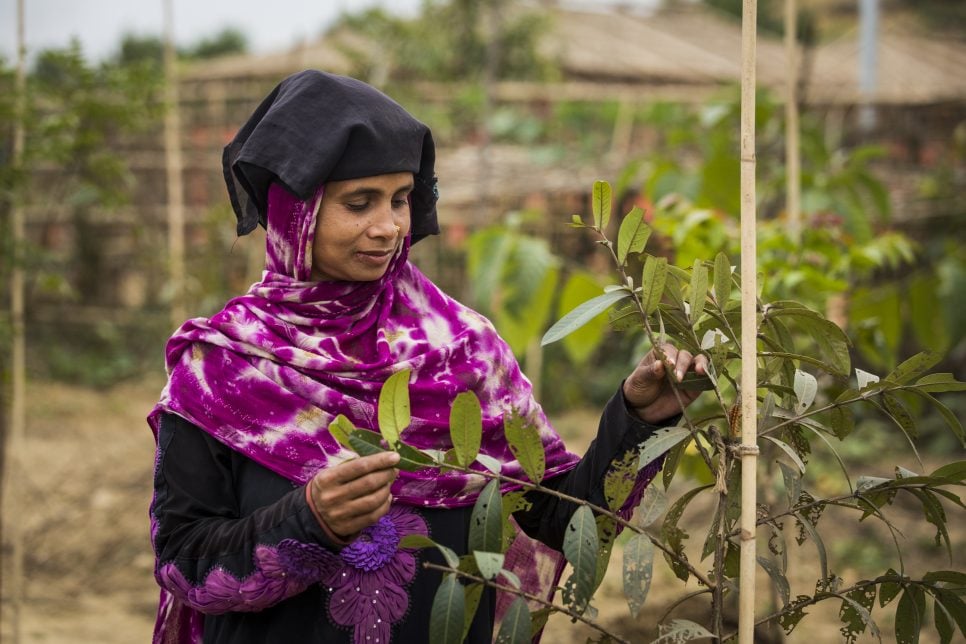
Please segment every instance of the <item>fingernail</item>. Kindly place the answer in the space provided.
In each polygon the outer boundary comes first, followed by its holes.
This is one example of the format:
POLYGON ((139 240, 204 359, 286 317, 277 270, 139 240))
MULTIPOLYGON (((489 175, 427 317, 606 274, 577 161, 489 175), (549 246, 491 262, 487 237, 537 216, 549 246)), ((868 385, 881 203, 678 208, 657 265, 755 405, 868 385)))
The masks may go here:
POLYGON ((390 452, 390 459, 392 464, 398 463, 400 459, 400 455, 396 452, 390 452))
POLYGON ((678 370, 676 373, 677 379, 679 381, 683 380, 684 374, 682 370, 678 370))

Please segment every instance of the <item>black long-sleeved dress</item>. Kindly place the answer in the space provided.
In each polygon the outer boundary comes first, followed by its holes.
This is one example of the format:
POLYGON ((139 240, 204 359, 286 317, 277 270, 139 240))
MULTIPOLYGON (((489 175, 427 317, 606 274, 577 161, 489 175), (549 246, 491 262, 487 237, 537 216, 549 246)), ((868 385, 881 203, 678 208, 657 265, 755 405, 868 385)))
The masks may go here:
MULTIPOLYGON (((329 539, 308 505, 305 489, 227 447, 177 415, 163 414, 160 421, 152 514, 159 583, 193 609, 203 612, 204 643, 339 643, 364 640, 353 630, 332 622, 333 584, 322 569, 338 559, 341 547, 329 539)), ((604 408, 596 438, 578 465, 567 473, 544 482, 550 488, 603 505, 602 480, 610 462, 642 443, 656 429, 630 413, 619 390, 604 408)), ((441 575, 418 564, 422 561, 444 563, 435 549, 418 550, 407 593, 406 614, 391 628, 391 642, 427 642, 431 607, 441 575)), ((575 506, 552 496, 530 493, 531 508, 513 515, 526 534, 558 550, 575 506)), ((431 538, 461 555, 466 553, 472 507, 452 509, 412 508, 425 523, 431 538)), ((466 641, 475 644, 491 642, 496 595, 485 592, 466 641)), ((380 589, 368 591, 376 598, 380 589)))

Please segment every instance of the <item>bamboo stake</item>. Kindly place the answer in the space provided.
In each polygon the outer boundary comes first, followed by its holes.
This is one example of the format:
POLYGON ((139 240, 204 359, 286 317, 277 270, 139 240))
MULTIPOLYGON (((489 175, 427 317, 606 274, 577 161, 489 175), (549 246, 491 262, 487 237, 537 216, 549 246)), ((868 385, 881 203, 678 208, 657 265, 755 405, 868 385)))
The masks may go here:
POLYGON ((755 147, 756 37, 757 0, 743 0, 742 40, 741 113, 740 156, 741 206, 740 218, 741 234, 741 352, 743 356, 741 378, 741 472, 742 478, 740 523, 739 644, 753 644, 754 633, 756 558, 756 534, 757 400, 757 317, 755 147))
MULTIPOLYGON (((25 434, 25 392, 24 274, 22 264, 25 235, 25 215, 22 200, 24 193, 19 180, 11 208, 11 228, 14 256, 10 279, 11 345, 11 401, 8 442, 5 450, 6 458, 3 491, 6 495, 5 514, 4 527, 9 539, 11 568, 7 586, 9 593, 11 638, 14 644, 21 642, 22 627, 24 538, 21 513, 22 452, 25 434)), ((17 0, 17 62, 15 80, 15 115, 11 161, 13 168, 22 169, 25 134, 26 97, 24 0, 17 0)))
POLYGON ((184 213, 182 171, 183 165, 180 141, 180 110, 174 41, 173 0, 164 0, 164 59, 165 93, 164 139, 167 191, 169 269, 172 290, 171 321, 173 328, 178 326, 186 319, 186 311, 184 291, 185 281, 185 270, 184 213))
POLYGON ((785 127, 786 141, 786 205, 789 235, 796 246, 800 241, 802 227, 800 202, 801 186, 799 129, 798 82, 799 64, 797 42, 797 0, 785 0, 785 13, 784 20, 785 34, 784 38, 787 64, 786 75, 786 103, 785 107, 786 121, 785 127))

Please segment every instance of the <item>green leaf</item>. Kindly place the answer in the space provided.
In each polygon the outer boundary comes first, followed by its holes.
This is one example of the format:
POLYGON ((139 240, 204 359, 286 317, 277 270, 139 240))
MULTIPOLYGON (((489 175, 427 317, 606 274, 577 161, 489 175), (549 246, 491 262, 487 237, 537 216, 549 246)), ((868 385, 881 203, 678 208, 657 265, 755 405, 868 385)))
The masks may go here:
POLYGON ((503 617, 496 640, 496 644, 528 644, 531 640, 531 617, 525 600, 518 596, 514 600, 509 607, 503 617))
POLYGON ((430 621, 430 640, 435 643, 444 644, 460 644, 464 625, 465 603, 465 598, 462 586, 456 579, 455 573, 445 574, 435 596, 432 607, 430 621))
POLYGON ((619 459, 612 461, 604 477, 604 494, 608 509, 616 511, 621 508, 627 499, 637 480, 636 455, 632 450, 627 452, 619 459))
POLYGON ((941 478, 959 482, 966 481, 966 461, 958 461, 949 463, 940 467, 930 474, 931 477, 941 478))
POLYGON ((934 597, 939 601, 956 624, 961 633, 966 634, 966 604, 958 594, 951 590, 942 589, 933 591, 934 597))
POLYGON ((501 553, 474 551, 473 555, 481 576, 490 581, 499 574, 503 566, 505 555, 501 553))
POLYGON ((349 440, 350 433, 356 429, 352 422, 346 416, 339 414, 330 424, 328 430, 335 440, 342 446, 349 449, 353 449, 349 440))
POLYGON ((879 606, 884 607, 894 599, 902 591, 902 586, 900 583, 902 576, 891 567, 883 577, 885 578, 879 585, 879 606))
POLYGON ((623 562, 623 589, 632 616, 635 620, 646 599, 650 587, 653 571, 654 546, 651 540, 646 534, 641 533, 633 535, 624 547, 623 562))
POLYGON ((635 521, 637 526, 643 528, 648 526, 655 522, 668 508, 668 500, 666 494, 654 485, 648 485, 645 489, 638 507, 635 521))
POLYGON ((911 439, 917 438, 919 433, 912 415, 898 397, 886 392, 881 393, 883 404, 886 410, 903 432, 911 439))
POLYGON ((651 644, 680 644, 697 639, 714 638, 714 635, 702 626, 694 622, 683 619, 673 619, 666 625, 662 624, 659 626, 660 636, 652 641, 651 644))
POLYGON ((528 510, 533 506, 527 499, 524 491, 520 490, 508 492, 503 495, 501 505, 503 533, 503 550, 506 551, 517 535, 517 528, 515 523, 510 520, 511 515, 520 510, 528 510))
POLYGON ((927 572, 923 577, 923 581, 933 584, 940 582, 946 583, 966 589, 966 573, 960 571, 948 570, 942 570, 927 572))
POLYGON ((779 593, 782 599, 782 605, 785 606, 790 602, 790 586, 788 580, 780 568, 770 559, 760 556, 756 557, 758 563, 768 574, 779 593))
POLYGON ((400 441, 401 433, 411 423, 409 392, 408 387, 411 373, 409 369, 404 369, 395 373, 386 380, 380 392, 378 406, 378 419, 380 432, 393 450, 400 441))
POLYGON ((453 550, 441 544, 438 544, 428 537, 420 534, 412 534, 404 536, 400 541, 399 548, 422 548, 433 547, 439 550, 443 556, 448 566, 454 569, 459 568, 460 563, 460 559, 453 550))
POLYGON ((952 411, 936 398, 923 390, 914 388, 910 390, 928 401, 943 417, 947 425, 957 438, 959 439, 961 446, 966 447, 966 433, 960 420, 952 411))
POLYGON ((615 290, 598 296, 576 307, 560 319, 546 332, 541 341, 541 346, 545 346, 559 340, 588 323, 588 322, 608 309, 615 303, 629 296, 629 292, 625 290, 615 290))
POLYGON ((804 413, 813 403, 817 393, 817 380, 813 375, 796 368, 793 388, 798 402, 796 410, 799 414, 804 413))
POLYGON ((665 551, 665 558, 675 575, 683 581, 687 581, 690 574, 687 568, 681 563, 688 559, 684 549, 684 543, 689 535, 677 525, 685 509, 692 499, 701 492, 712 487, 710 484, 691 489, 680 497, 671 507, 665 516, 661 529, 661 535, 675 556, 674 558, 665 551))
POLYGON ((436 466, 435 460, 429 455, 407 444, 401 442, 396 445, 396 450, 400 457, 400 459, 396 466, 397 469, 413 472, 436 466))
POLYGON ((461 637, 460 642, 465 642, 479 605, 484 588, 484 584, 473 583, 468 585, 464 586, 464 602, 465 606, 463 631, 461 637))
POLYGON ((724 311, 725 304, 730 297, 732 286, 732 273, 731 264, 727 256, 722 252, 715 257, 714 274, 714 296, 719 308, 724 311))
POLYGON ((952 551, 950 538, 946 524, 947 520, 945 512, 941 503, 932 492, 927 489, 913 489, 908 490, 919 499, 922 505, 924 516, 927 521, 936 527, 937 532, 935 538, 936 545, 938 546, 945 542, 947 549, 948 556, 952 561, 952 551))
POLYGON ((691 436, 690 432, 687 427, 673 427, 669 428, 663 428, 656 431, 643 443, 638 463, 638 469, 642 469, 658 458, 677 444, 691 436))
POLYGON ((701 260, 696 259, 692 269, 690 285, 690 317, 692 325, 696 327, 703 312, 707 296, 708 286, 708 274, 707 269, 701 260))
POLYGON ((872 635, 881 641, 881 636, 878 627, 872 618, 871 611, 875 602, 876 592, 875 585, 870 585, 853 590, 842 596, 843 601, 840 607, 839 616, 844 625, 840 630, 845 641, 849 644, 854 644, 858 635, 864 633, 867 627, 871 630, 872 635))
POLYGON ((502 464, 498 459, 482 453, 478 453, 476 457, 475 461, 481 464, 489 471, 495 474, 500 474, 502 470, 502 464))
POLYGON ((778 464, 783 476, 783 478, 787 500, 790 507, 795 505, 801 494, 801 478, 800 473, 783 462, 779 461, 778 464))
POLYGON ((617 245, 617 258, 620 265, 624 266, 629 253, 639 253, 644 249, 651 234, 651 229, 644 221, 644 212, 635 205, 630 212, 626 214, 619 229, 617 245))
POLYGON ((671 483, 681 461, 685 454, 691 438, 690 435, 684 440, 678 443, 668 451, 662 469, 662 482, 666 492, 671 483))
POLYGON ((545 627, 552 611, 549 607, 545 607, 530 613, 532 622, 531 631, 531 638, 535 638, 545 627))
POLYGON ((897 644, 917 644, 924 619, 925 604, 923 591, 913 586, 907 586, 899 601, 895 616, 895 632, 897 644))
POLYGON ((610 184, 605 181, 595 181, 592 194, 592 209, 596 228, 601 231, 605 230, 608 224, 612 208, 612 193, 610 184))
POLYGON ((934 621, 937 632, 940 637, 940 644, 950 644, 955 633, 952 617, 937 597, 933 602, 934 621))
POLYGON ((450 411, 450 434, 457 462, 464 467, 468 467, 477 457, 481 445, 482 425, 482 415, 479 401, 474 393, 468 391, 457 394, 450 411))
POLYGON ((468 541, 468 550, 473 551, 502 552, 502 501, 498 481, 494 479, 486 485, 477 500, 472 511, 470 523, 470 531, 468 541))
POLYGON ((966 383, 962 382, 956 380, 951 373, 935 373, 923 377, 916 381, 917 388, 924 392, 936 393, 958 391, 966 391, 966 383))
POLYGON ((853 430, 855 425, 854 413, 847 406, 840 406, 832 409, 830 416, 830 426, 835 436, 843 441, 853 430))
POLYGON ((828 578, 828 571, 827 554, 824 542, 812 523, 799 512, 793 514, 797 518, 799 526, 806 532, 815 545, 819 558, 821 573, 823 579, 828 578))
POLYGON ((648 255, 644 265, 642 280, 642 302, 645 312, 649 315, 657 309, 662 298, 667 277, 667 258, 648 255))
POLYGON ((381 439, 380 435, 360 429, 357 429, 349 435, 349 444, 354 451, 361 456, 367 456, 388 451, 380 445, 381 439), (375 442, 370 438, 373 436, 377 438, 375 442))
POLYGON ((511 451, 520 464, 530 481, 538 484, 543 478, 545 471, 545 456, 542 441, 537 428, 529 424, 522 418, 514 412, 504 416, 504 432, 511 451))
POLYGON ((586 607, 594 590, 593 586, 596 576, 597 551, 599 546, 596 523, 593 513, 589 507, 581 505, 574 513, 565 532, 563 551, 566 558, 573 568, 573 574, 567 583, 569 602, 579 611, 586 607))
POLYGON ((595 578, 593 586, 595 592, 600 586, 609 567, 613 546, 617 536, 617 525, 611 518, 604 515, 596 515, 595 519, 598 538, 598 549, 595 573, 595 578))
POLYGON ((886 379, 900 384, 905 384, 937 364, 942 359, 942 353, 931 351, 926 351, 915 355, 898 365, 890 374, 886 376, 886 379))
POLYGON ((806 469, 804 463, 797 453, 787 444, 780 440, 769 435, 764 435, 763 437, 778 446, 793 462, 798 468, 801 473, 804 474, 806 469))

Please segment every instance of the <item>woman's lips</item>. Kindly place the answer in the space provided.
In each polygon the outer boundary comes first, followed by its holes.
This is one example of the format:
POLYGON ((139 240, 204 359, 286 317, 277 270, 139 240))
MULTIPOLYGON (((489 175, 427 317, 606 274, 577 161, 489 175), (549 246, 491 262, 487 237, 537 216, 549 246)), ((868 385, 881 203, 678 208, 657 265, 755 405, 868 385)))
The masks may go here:
POLYGON ((366 251, 361 251, 357 252, 357 257, 363 262, 370 265, 377 266, 384 264, 390 259, 393 253, 393 249, 387 249, 389 250, 366 251))

